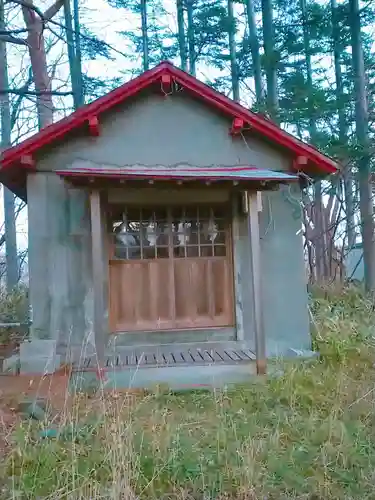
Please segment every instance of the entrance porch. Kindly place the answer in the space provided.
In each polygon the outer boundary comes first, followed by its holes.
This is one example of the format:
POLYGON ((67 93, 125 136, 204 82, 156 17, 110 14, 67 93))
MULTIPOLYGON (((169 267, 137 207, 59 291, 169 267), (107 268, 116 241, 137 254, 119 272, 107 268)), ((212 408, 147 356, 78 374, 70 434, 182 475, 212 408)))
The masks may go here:
POLYGON ((149 168, 140 173, 131 169, 111 172, 103 168, 97 170, 72 168, 59 174, 76 187, 89 191, 91 223, 92 272, 93 280, 95 356, 75 356, 74 368, 78 373, 105 371, 114 384, 139 387, 166 383, 179 386, 184 379, 187 385, 216 385, 215 380, 244 381, 250 373, 264 373, 266 368, 265 341, 263 328, 260 267, 259 212, 258 191, 275 188, 279 183, 297 180, 296 176, 251 168, 229 169, 215 177, 215 168, 207 168, 198 181, 200 169, 176 169, 168 180, 161 174, 161 170, 149 168), (238 220, 245 221, 247 242, 238 232, 238 220), (241 242, 249 249, 242 256, 238 247, 241 242), (252 344, 246 331, 255 339, 252 344), (247 317, 251 317, 251 324, 246 324, 247 317))
MULTIPOLYGON (((223 342, 179 343, 156 346, 118 347, 114 349, 105 356, 104 367, 106 385, 110 388, 152 388, 158 385, 167 385, 172 389, 176 389, 193 386, 206 387, 217 387, 230 383, 240 383, 246 381, 249 376, 256 374, 255 354, 240 342, 233 341, 231 342, 223 342)), ((98 373, 97 358, 86 358, 80 366, 76 365, 73 380, 77 385, 83 384, 89 373, 98 373), (84 380, 80 380, 79 372, 84 380)))

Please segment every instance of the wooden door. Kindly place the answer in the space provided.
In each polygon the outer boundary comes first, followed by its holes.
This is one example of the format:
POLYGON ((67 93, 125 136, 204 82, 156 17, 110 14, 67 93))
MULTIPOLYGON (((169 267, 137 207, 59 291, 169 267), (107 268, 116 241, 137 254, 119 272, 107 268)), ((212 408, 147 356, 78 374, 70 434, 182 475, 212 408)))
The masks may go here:
POLYGON ((154 210, 138 208, 129 208, 120 214, 113 214, 109 268, 110 325, 113 332, 145 330, 176 329, 230 326, 234 325, 233 300, 233 278, 230 233, 230 210, 227 206, 205 207, 171 207, 154 210))

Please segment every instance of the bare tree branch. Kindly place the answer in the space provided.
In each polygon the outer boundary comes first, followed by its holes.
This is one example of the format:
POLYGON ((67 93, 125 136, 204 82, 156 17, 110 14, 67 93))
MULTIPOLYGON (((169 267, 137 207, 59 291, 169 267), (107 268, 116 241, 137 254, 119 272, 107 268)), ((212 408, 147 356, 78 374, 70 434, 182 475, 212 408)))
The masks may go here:
POLYGON ((43 19, 44 21, 48 21, 50 20, 57 14, 64 4, 64 0, 56 0, 56 2, 45 11, 43 15, 43 19))
POLYGON ((21 45, 28 46, 28 42, 26 40, 12 36, 11 34, 0 34, 0 40, 18 45, 21 45))
POLYGON ((50 21, 59 11, 64 4, 64 0, 56 0, 56 2, 45 11, 45 14, 29 0, 6 0, 5 4, 13 3, 33 11, 38 15, 43 22, 50 21))
POLYGON ((27 29, 25 28, 20 28, 22 29, 5 30, 0 30, 0 35, 19 34, 27 32, 27 29))
POLYGON ((17 98, 13 104, 11 114, 11 130, 13 130, 14 125, 16 121, 21 104, 26 91, 28 90, 33 80, 33 75, 31 67, 29 69, 28 79, 27 80, 21 89, 18 90, 23 90, 23 93, 20 93, 17 98))
POLYGON ((38 96, 42 95, 63 96, 68 96, 72 95, 72 91, 49 91, 45 90, 42 91, 30 90, 23 88, 19 89, 0 89, 0 95, 7 94, 12 94, 20 96, 27 95, 38 96))

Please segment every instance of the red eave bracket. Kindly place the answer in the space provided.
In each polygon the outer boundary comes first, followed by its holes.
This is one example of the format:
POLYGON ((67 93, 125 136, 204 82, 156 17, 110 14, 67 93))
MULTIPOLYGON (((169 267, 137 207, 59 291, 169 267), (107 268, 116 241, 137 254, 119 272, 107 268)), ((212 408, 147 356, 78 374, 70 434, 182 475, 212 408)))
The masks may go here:
POLYGON ((242 133, 245 124, 243 119, 236 117, 233 120, 232 125, 230 129, 230 134, 233 135, 238 135, 242 133))
POLYGON ((163 73, 160 78, 161 88, 161 93, 164 95, 166 95, 172 91, 172 78, 170 74, 168 73, 163 73))
POLYGON ((305 156, 297 156, 297 157, 293 159, 293 163, 292 166, 294 170, 298 171, 303 170, 307 167, 308 163, 308 158, 305 156))
POLYGON ((88 119, 88 123, 89 131, 90 135, 94 137, 98 137, 100 135, 100 131, 99 120, 97 116, 93 116, 88 119))
POLYGON ((32 155, 23 155, 22 157, 21 155, 19 162, 20 166, 26 169, 33 170, 37 169, 36 168, 36 164, 34 159, 33 159, 32 155))

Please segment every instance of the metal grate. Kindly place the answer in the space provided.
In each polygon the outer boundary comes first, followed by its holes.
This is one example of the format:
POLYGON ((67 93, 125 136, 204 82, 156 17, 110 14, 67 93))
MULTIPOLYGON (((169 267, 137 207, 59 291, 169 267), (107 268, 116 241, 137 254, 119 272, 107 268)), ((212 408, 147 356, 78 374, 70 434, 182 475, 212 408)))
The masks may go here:
POLYGON ((228 218, 226 206, 214 206, 216 207, 198 206, 187 206, 161 207, 156 210, 144 208, 128 208, 121 212, 112 214, 112 235, 114 246, 114 258, 122 260, 140 259, 145 260, 160 258, 207 257, 226 256, 226 245, 228 218))
MULTIPOLYGON (((149 349, 147 352, 139 350, 130 353, 108 356, 106 360, 106 366, 109 368, 133 367, 137 366, 142 367, 150 367, 192 365, 223 364, 233 364, 250 362, 255 360, 255 354, 249 349, 233 349, 217 348, 208 350, 198 349, 161 350, 156 348, 152 353, 149 349)), ((84 367, 89 368, 95 364, 95 360, 87 359, 84 367)))

